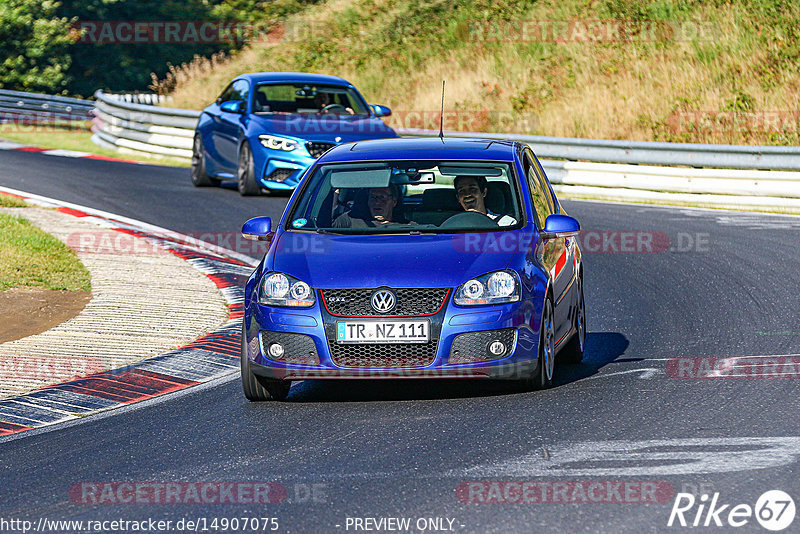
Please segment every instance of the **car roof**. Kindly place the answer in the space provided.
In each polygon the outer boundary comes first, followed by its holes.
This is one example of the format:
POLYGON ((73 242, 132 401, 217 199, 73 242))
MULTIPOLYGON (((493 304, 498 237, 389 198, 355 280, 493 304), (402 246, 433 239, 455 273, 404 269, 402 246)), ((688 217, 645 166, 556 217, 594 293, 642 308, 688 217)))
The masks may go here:
POLYGON ((237 76, 236 79, 245 79, 252 83, 275 82, 301 83, 324 84, 343 85, 352 86, 352 84, 345 79, 335 76, 312 73, 286 72, 262 72, 258 73, 248 73, 237 76))
POLYGON ((513 161, 518 143, 513 141, 475 138, 432 137, 428 138, 401 138, 372 140, 343 144, 333 148, 319 159, 319 163, 372 160, 442 159, 489 161, 513 161))

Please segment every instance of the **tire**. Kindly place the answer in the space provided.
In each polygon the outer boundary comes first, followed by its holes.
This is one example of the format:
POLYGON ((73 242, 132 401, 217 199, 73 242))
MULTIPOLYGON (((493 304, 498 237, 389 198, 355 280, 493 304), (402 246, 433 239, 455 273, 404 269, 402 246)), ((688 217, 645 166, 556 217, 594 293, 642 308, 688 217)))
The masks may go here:
POLYGON ((237 173, 237 181, 239 193, 243 196, 252 196, 259 195, 261 191, 260 186, 256 183, 253 158, 251 148, 245 140, 240 150, 237 173))
POLYGON ((192 182, 195 187, 202 187, 219 186, 221 181, 208 175, 206 169, 203 143, 200 134, 196 134, 194 138, 193 145, 191 163, 191 176, 192 182))
POLYGON ((243 325, 242 331, 241 368, 241 379, 244 396, 250 401, 256 402, 273 400, 278 401, 284 401, 288 395, 291 385, 291 381, 287 381, 267 378, 255 375, 251 370, 246 348, 246 337, 243 325))
POLYGON ((525 389, 546 389, 551 387, 555 363, 554 343, 555 339, 553 317, 553 304, 549 294, 544 303, 541 320, 540 329, 538 353, 538 364, 534 375, 523 380, 522 383, 525 389))
POLYGON ((559 355, 559 359, 565 363, 578 364, 583 361, 585 347, 586 329, 586 316, 582 277, 582 273, 577 277, 578 306, 575 314, 574 325, 576 332, 565 347, 564 347, 559 355))

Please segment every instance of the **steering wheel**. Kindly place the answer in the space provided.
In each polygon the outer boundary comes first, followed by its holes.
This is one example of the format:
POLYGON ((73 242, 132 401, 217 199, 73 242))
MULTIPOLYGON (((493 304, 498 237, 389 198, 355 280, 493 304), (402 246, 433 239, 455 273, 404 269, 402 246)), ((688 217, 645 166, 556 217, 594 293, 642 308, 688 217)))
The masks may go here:
POLYGON ((474 228, 499 228, 498 224, 492 219, 486 215, 475 211, 464 211, 466 212, 456 214, 443 221, 439 228, 457 227, 474 228))
POLYGON ((320 113, 326 113, 334 109, 339 108, 343 111, 347 110, 346 106, 340 104, 334 103, 323 107, 320 111, 320 113))

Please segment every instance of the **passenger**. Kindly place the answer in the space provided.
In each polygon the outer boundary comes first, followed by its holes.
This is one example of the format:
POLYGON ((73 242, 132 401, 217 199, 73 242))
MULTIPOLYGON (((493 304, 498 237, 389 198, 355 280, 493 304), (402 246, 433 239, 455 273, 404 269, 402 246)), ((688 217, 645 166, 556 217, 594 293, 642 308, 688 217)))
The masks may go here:
POLYGON ((500 226, 511 226, 517 224, 517 220, 508 215, 502 214, 497 214, 489 211, 485 205, 485 198, 488 191, 488 187, 486 178, 482 176, 457 176, 454 181, 454 185, 457 199, 465 211, 472 211, 484 214, 496 222, 500 226))
POLYGON ((369 188, 367 203, 369 213, 360 213, 357 206, 336 218, 331 225, 335 228, 356 228, 375 227, 393 222, 405 224, 409 222, 395 210, 400 196, 398 187, 393 184, 388 187, 382 188, 369 188))

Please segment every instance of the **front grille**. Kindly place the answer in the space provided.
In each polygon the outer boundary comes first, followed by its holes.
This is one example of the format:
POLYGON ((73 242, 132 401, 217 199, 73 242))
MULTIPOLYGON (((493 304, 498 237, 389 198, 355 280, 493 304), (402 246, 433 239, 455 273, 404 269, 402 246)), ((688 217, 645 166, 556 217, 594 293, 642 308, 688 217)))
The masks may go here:
POLYGON ((319 142, 307 142, 306 147, 310 155, 315 158, 319 157, 328 150, 337 145, 333 143, 319 142))
POLYGON ((306 335, 281 332, 266 331, 262 330, 260 333, 260 337, 262 353, 265 358, 275 361, 298 364, 313 365, 319 365, 320 361, 317 353, 315 344, 312 338, 306 335), (278 358, 274 357, 269 354, 269 347, 274 343, 280 343, 284 349, 284 354, 278 358))
POLYGON ((452 344, 449 360, 450 364, 472 363, 472 362, 496 360, 508 356, 511 352, 515 343, 516 328, 506 328, 508 329, 474 332, 457 335, 452 344), (488 348, 490 344, 496 340, 502 341, 506 348, 502 353, 496 355, 491 353, 488 348))
POLYGON ((332 315, 341 316, 380 316, 384 317, 405 316, 417 316, 432 315, 440 309, 449 292, 448 288, 398 288, 393 290, 396 295, 396 306, 389 314, 380 314, 371 308, 370 300, 374 289, 325 289, 321 290, 327 309, 332 315))
POLYGON ((333 362, 341 367, 380 368, 419 367, 430 365, 434 361, 438 340, 433 340, 424 344, 338 344, 332 341, 329 342, 333 362))
POLYGON ((265 178, 270 181, 283 182, 296 171, 292 169, 276 169, 268 176, 265 178))

